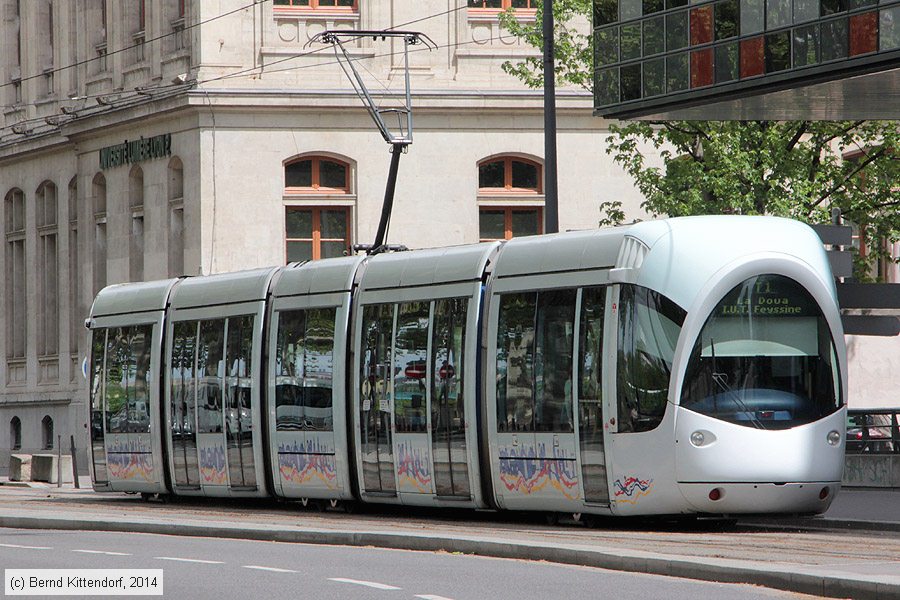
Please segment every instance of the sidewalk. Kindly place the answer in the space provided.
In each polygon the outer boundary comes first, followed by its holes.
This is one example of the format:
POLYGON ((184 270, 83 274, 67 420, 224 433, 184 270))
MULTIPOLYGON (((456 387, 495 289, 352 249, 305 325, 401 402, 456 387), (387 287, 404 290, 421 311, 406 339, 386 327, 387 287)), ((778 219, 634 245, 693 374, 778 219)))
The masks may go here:
MULTIPOLYGON (((651 531, 630 532, 626 529, 588 530, 568 527, 552 528, 487 522, 458 526, 446 521, 432 522, 423 519, 381 520, 355 515, 327 515, 324 519, 315 513, 284 511, 273 513, 271 506, 261 506, 258 512, 239 504, 218 505, 212 510, 205 510, 202 502, 184 505, 150 505, 132 497, 123 503, 123 494, 95 494, 88 486, 79 490, 70 485, 59 488, 54 484, 33 484, 28 489, 0 486, 0 499, 8 494, 7 502, 0 503, 0 527, 131 532, 317 544, 372 546, 396 549, 457 552, 504 558, 536 560, 712 581, 753 584, 784 590, 822 596, 864 598, 900 598, 900 539, 895 535, 885 544, 889 554, 877 556, 868 551, 881 540, 839 539, 838 543, 865 547, 867 554, 848 559, 840 556, 841 549, 827 539, 798 540, 797 547, 834 545, 834 560, 804 557, 791 553, 789 548, 773 548, 760 555, 755 547, 765 545, 767 537, 802 536, 786 530, 800 521, 830 521, 829 516, 781 523, 781 531, 772 534, 736 533, 719 540, 715 535, 679 533, 669 536, 651 531), (714 546, 704 555, 696 555, 695 545, 723 543, 738 536, 745 548, 727 557, 714 546)), ((888 530, 900 529, 900 507, 891 498, 849 491, 833 509, 842 522, 851 522, 864 498, 887 511, 879 516, 891 519, 880 524, 888 530)))

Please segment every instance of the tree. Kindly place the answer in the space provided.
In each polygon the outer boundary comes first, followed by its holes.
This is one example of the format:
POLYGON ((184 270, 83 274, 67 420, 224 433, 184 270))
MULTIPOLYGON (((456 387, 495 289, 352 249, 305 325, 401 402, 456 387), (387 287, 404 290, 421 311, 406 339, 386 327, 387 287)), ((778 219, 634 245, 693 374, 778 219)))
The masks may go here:
MULTIPOLYGON (((873 259, 887 256, 882 240, 900 240, 900 159, 895 152, 900 146, 900 126, 889 121, 793 122, 757 121, 673 121, 661 122, 635 121, 611 125, 607 151, 631 176, 645 198, 641 206, 650 214, 676 216, 704 214, 769 214, 793 218, 810 223, 829 223, 831 208, 839 208, 845 218, 856 225, 869 254, 859 262, 860 274, 869 272, 873 259), (648 144, 658 151, 664 167, 651 167, 641 150, 648 144)), ((588 0, 553 0, 558 83, 591 89, 592 57, 591 37, 576 30, 578 21, 590 20, 593 3, 588 0)), ((539 4, 536 22, 517 21, 513 10, 501 16, 503 25, 514 35, 540 49, 542 8, 539 4)), ((531 87, 542 87, 541 58, 530 58, 520 63, 504 65, 504 69, 531 87)), ((600 225, 622 222, 626 218, 618 200, 601 202, 604 217, 600 225)))

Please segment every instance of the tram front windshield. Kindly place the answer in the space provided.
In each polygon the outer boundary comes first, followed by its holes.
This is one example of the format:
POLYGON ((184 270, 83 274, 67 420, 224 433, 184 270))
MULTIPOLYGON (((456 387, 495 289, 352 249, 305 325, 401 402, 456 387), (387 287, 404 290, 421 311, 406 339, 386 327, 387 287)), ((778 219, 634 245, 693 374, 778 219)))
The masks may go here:
POLYGON ((829 328, 820 308, 810 294, 798 283, 784 276, 762 275, 748 279, 734 288, 719 302, 706 322, 692 350, 686 373, 681 400, 682 408, 741 425, 763 429, 785 429, 815 421, 836 411, 841 405, 838 364, 829 328))

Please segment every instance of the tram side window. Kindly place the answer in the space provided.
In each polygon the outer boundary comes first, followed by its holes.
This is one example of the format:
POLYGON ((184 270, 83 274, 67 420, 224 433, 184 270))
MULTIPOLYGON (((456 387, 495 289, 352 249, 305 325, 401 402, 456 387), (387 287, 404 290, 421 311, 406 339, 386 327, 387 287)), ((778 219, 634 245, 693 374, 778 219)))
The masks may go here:
POLYGON ((225 396, 225 416, 231 435, 248 435, 252 429, 252 348, 254 316, 250 315, 229 317, 227 321, 227 334, 225 396))
POLYGON ((435 301, 432 347, 432 429, 438 435, 449 430, 455 432, 462 431, 465 426, 463 397, 464 393, 464 356, 466 321, 468 298, 453 298, 435 301))
POLYGON ((334 338, 336 310, 323 308, 280 312, 278 323, 278 335, 275 361, 276 389, 276 427, 278 431, 299 430, 331 431, 333 426, 332 403, 334 338))
POLYGON ((427 423, 426 406, 426 394, 429 382, 427 363, 427 355, 430 302, 410 302, 399 304, 393 359, 395 418, 397 432, 425 432, 427 423))
POLYGON ((190 436, 194 433, 195 381, 196 349, 198 325, 198 321, 184 321, 174 323, 173 330, 171 365, 171 395, 170 399, 173 434, 190 436))
POLYGON ((198 433, 221 433, 223 426, 222 397, 222 378, 224 374, 223 355, 224 347, 225 323, 223 319, 201 321, 197 355, 198 393, 197 403, 198 417, 198 433))
POLYGON ((545 291, 539 294, 536 319, 535 362, 535 393, 534 426, 536 431, 568 433, 574 431, 572 415, 572 378, 576 289, 545 291))
POLYGON ((129 427, 132 432, 139 432, 146 433, 150 431, 151 389, 152 372, 150 368, 152 344, 152 325, 131 326, 129 371, 130 385, 133 395, 129 398, 128 413, 129 427))
POLYGON ((152 325, 110 328, 107 336, 105 370, 105 392, 106 426, 108 433, 145 433, 149 431, 150 421, 150 347, 152 325))
POLYGON ((103 407, 103 383, 107 329, 96 329, 92 331, 91 372, 91 436, 92 440, 102 439, 104 435, 103 422, 104 418, 103 407))
POLYGON ((534 345, 535 331, 534 316, 537 298, 535 293, 502 294, 500 303, 497 339, 497 414, 498 430, 502 432, 532 431, 533 422, 534 364, 534 345))
POLYGON ((638 432, 651 430, 658 426, 665 413, 669 383, 676 344, 686 312, 664 296, 645 288, 632 285, 623 285, 620 291, 617 366, 618 432, 638 432))
MULTIPOLYGON (((390 371, 391 333, 393 328, 394 304, 374 304, 364 306, 362 320, 362 354, 360 363, 361 403, 362 419, 368 419, 367 413, 372 412, 390 413, 391 409, 390 371)), ((383 414, 372 425, 380 430, 388 425, 389 419, 382 423, 383 414)))
POLYGON ((580 334, 580 356, 579 360, 580 372, 579 398, 583 400, 602 401, 602 366, 603 332, 605 305, 606 289, 601 287, 584 288, 582 295, 580 334))
POLYGON ((499 431, 534 431, 573 432, 572 409, 572 377, 575 305, 576 290, 569 289, 532 293, 508 294, 501 296, 497 346, 497 414, 499 431))

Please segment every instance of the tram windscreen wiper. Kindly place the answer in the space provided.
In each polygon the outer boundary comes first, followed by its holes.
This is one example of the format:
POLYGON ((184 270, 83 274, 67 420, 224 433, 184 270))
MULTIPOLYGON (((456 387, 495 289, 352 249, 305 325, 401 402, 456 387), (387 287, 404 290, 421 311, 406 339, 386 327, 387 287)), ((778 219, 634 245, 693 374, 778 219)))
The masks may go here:
MULTIPOLYGON (((767 429, 762 422, 756 416, 754 412, 751 412, 738 393, 729 386, 726 373, 721 373, 716 371, 716 360, 714 340, 710 338, 711 353, 712 359, 712 369, 711 378, 723 391, 732 396, 735 402, 744 413, 754 427, 765 430, 767 429)), ((716 398, 717 394, 714 390, 714 402, 718 410, 716 398)))

